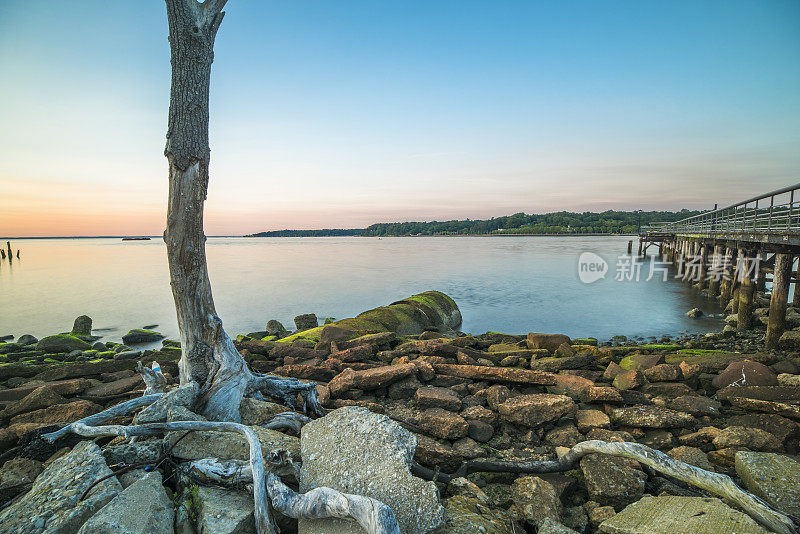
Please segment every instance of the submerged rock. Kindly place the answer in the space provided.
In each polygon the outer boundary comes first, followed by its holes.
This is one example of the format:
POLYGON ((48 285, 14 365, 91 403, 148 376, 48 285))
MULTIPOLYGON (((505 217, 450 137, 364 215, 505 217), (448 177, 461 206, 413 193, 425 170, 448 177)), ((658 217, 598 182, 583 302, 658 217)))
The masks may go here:
POLYGON ((132 329, 122 337, 123 343, 127 345, 141 344, 146 343, 159 341, 165 338, 163 334, 151 330, 141 329, 132 329))
POLYGON ((85 315, 83 315, 76 318, 73 325, 72 329, 71 334, 75 336, 91 336, 92 324, 92 319, 85 315))
MULTIPOLYGON (((372 413, 365 408, 347 407, 336 410, 304 426, 302 430, 301 443, 303 460, 300 489, 304 492, 323 485, 340 491, 367 496, 381 501, 392 509, 404 534, 428 532, 445 524, 444 510, 439 501, 438 492, 434 484, 415 477, 410 473, 411 462, 417 443, 416 437, 385 416, 372 413)), ((361 528, 353 522, 338 519, 300 520, 299 532, 303 534, 320 533, 361 533, 361 528)))

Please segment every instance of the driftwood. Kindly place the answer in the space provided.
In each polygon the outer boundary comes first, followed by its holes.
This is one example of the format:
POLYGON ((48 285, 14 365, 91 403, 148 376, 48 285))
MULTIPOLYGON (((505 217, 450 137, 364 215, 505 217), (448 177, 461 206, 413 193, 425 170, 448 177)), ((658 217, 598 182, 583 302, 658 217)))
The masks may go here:
POLYGON ((136 369, 141 375, 146 387, 144 395, 159 393, 164 393, 167 388, 167 380, 158 363, 154 361, 151 368, 146 367, 139 361, 136 369))
POLYGON ((797 534, 796 526, 790 518, 774 510, 764 501, 737 486, 729 476, 708 471, 671 458, 665 454, 638 443, 612 443, 593 440, 579 443, 559 459, 539 462, 519 462, 484 460, 472 460, 462 465, 457 474, 461 476, 474 472, 550 473, 569 470, 583 457, 589 454, 598 453, 635 460, 657 471, 698 487, 733 502, 758 522, 779 534, 797 534))
POLYGON ((264 468, 261 445, 255 433, 248 427, 238 423, 191 421, 178 421, 170 423, 153 423, 129 426, 116 425, 96 426, 89 426, 81 422, 77 422, 70 425, 72 431, 79 435, 88 437, 115 436, 129 437, 155 435, 173 431, 221 431, 236 432, 246 436, 250 449, 250 471, 252 475, 255 504, 255 523, 258 534, 277 534, 277 529, 271 516, 271 509, 263 481, 264 477, 264 468))
MULTIPOLYGON (((225 462, 211 458, 190 463, 190 469, 195 474, 202 474, 212 482, 244 483, 246 478, 253 485, 256 527, 259 534, 277 534, 277 529, 272 518, 270 503, 287 516, 302 519, 334 517, 354 520, 370 534, 399 534, 399 526, 390 507, 371 498, 341 493, 329 488, 317 488, 305 494, 298 494, 285 485, 275 473, 265 471, 260 443, 251 429, 243 424, 224 422, 180 421, 169 423, 153 423, 129 426, 119 425, 94 426, 153 403, 167 394, 150 394, 120 404, 70 424, 57 431, 41 436, 51 442, 70 432, 89 437, 106 436, 122 436, 128 438, 160 434, 173 431, 228 431, 241 433, 247 438, 250 448, 250 460, 248 464, 233 461, 225 462)), ((317 403, 315 385, 301 383, 296 380, 265 376, 257 386, 274 392, 283 392, 294 401, 301 390, 317 403)), ((301 414, 286 412, 273 417, 265 426, 269 428, 292 428, 298 430, 311 419, 301 414)), ((285 451, 281 451, 272 458, 275 467, 294 466, 285 451)), ((152 370, 142 366, 146 373, 152 370)))
MULTIPOLYGON (((271 471, 267 471, 265 479, 267 492, 275 509, 289 517, 301 519, 341 518, 355 521, 369 534, 400 534, 399 526, 390 507, 372 498, 344 493, 325 487, 315 488, 304 494, 298 494, 284 484, 278 476, 271 471)), ((223 462, 213 458, 192 461, 188 467, 189 474, 214 483, 238 485, 252 479, 252 474, 248 465, 240 461, 231 461, 223 462)), ((287 456, 279 453, 275 466, 280 467, 289 460, 287 456)))
POLYGON ((302 414, 295 412, 284 412, 271 417, 267 422, 259 424, 259 426, 269 429, 282 430, 288 429, 293 431, 299 435, 302 428, 307 423, 311 422, 310 418, 302 414))

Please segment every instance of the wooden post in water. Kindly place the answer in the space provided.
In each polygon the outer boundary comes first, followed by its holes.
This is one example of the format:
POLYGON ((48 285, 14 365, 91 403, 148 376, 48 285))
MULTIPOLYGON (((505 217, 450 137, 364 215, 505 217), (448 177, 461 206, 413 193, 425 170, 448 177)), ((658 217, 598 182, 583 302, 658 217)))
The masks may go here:
POLYGON ((642 255, 642 247, 643 243, 641 238, 639 239, 638 252, 638 256, 641 257, 642 255))
POLYGON ((10 241, 7 241, 8 255, 9 262, 11 263, 13 262, 13 258, 12 249, 10 243, 10 241))
POLYGON ((796 270, 792 267, 794 283, 792 306, 800 306, 800 291, 797 289, 800 285, 800 256, 798 256, 798 267, 796 270))
POLYGON ((757 272, 753 274, 756 276, 756 292, 759 294, 763 294, 766 288, 766 274, 761 267, 761 263, 766 259, 766 254, 762 255, 763 254, 759 253, 755 256, 760 259, 756 264, 757 272))
POLYGON ((700 262, 699 279, 697 285, 698 289, 703 289, 707 286, 708 280, 707 281, 708 271, 708 253, 709 247, 702 240, 699 244, 700 250, 699 254, 700 258, 700 262))
POLYGON ((714 298, 718 296, 720 291, 721 279, 722 272, 720 272, 723 261, 724 248, 722 244, 715 244, 713 250, 711 265, 712 267, 712 278, 708 281, 709 295, 710 297, 714 298))
POLYGON ((628 255, 632 254, 632 245, 633 241, 631 240, 629 240, 627 248, 627 251, 628 255))
POLYGON ((750 329, 753 324, 753 315, 755 288, 755 283, 750 272, 754 265, 755 259, 742 255, 742 264, 744 271, 741 275, 739 287, 739 292, 737 316, 737 330, 741 331, 750 329))
POLYGON ((724 309, 731 298, 733 283, 732 277, 733 275, 733 268, 735 260, 734 254, 735 250, 729 245, 725 249, 725 255, 721 262, 722 264, 727 263, 725 271, 725 276, 721 279, 720 284, 719 300, 724 309))
POLYGON ((767 328, 766 341, 766 349, 777 349, 779 339, 785 328, 785 316, 788 298, 789 284, 792 270, 793 258, 792 254, 778 253, 775 258, 770 305, 767 328))

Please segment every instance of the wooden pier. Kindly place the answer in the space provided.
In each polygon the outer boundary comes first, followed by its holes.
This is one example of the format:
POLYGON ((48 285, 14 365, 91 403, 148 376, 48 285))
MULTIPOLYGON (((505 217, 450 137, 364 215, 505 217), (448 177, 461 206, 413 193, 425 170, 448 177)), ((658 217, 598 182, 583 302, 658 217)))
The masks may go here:
POLYGON ((790 291, 793 286, 793 305, 800 306, 800 289, 797 264, 800 257, 800 183, 749 199, 727 207, 713 210, 675 222, 653 224, 642 228, 639 233, 639 254, 646 257, 649 246, 657 246, 660 260, 674 264, 679 274, 691 272, 697 276, 685 278, 699 289, 707 291, 710 297, 719 299, 723 307, 729 307, 736 315, 736 329, 747 330, 754 326, 755 295, 765 292, 768 276, 771 283, 771 293, 767 323, 766 348, 775 349, 786 327, 785 320, 790 291))

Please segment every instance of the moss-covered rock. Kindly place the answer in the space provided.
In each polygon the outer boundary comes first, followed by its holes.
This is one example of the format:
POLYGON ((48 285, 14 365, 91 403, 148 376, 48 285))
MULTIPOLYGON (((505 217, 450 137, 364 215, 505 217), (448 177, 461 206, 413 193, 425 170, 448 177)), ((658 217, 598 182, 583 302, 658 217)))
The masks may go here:
POLYGON ((51 354, 56 353, 67 353, 76 350, 87 350, 91 349, 91 345, 85 341, 75 336, 68 334, 56 334, 58 335, 48 336, 40 340, 36 345, 36 349, 45 353, 51 354))
MULTIPOLYGON (((366 311, 353 318, 343 319, 330 324, 349 329, 355 336, 383 332, 394 332, 402 336, 410 336, 417 335, 427 330, 437 330, 448 334, 461 325, 461 314, 455 302, 445 294, 435 291, 428 291, 385 306, 366 311)), ((324 326, 308 329, 280 339, 279 342, 290 342, 301 338, 318 343, 324 326)))
POLYGON ((158 332, 144 329, 133 329, 121 338, 124 344, 139 344, 163 340, 165 336, 158 332))

